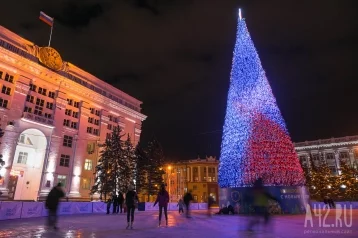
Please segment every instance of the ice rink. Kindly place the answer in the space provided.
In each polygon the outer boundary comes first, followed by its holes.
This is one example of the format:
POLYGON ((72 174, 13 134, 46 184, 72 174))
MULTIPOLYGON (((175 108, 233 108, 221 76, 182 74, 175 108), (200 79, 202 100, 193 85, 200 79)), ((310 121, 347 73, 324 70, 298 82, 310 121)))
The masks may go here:
MULTIPOLYGON (((256 228, 254 232, 247 232, 246 227, 247 223, 251 217, 234 215, 215 215, 208 217, 204 211, 192 213, 192 218, 188 218, 175 212, 169 212, 169 223, 168 227, 158 227, 158 216, 157 212, 135 212, 134 230, 126 230, 126 214, 106 215, 107 214, 92 215, 81 215, 63 216, 59 217, 59 230, 55 231, 45 226, 46 218, 37 218, 0 221, 0 237, 48 237, 52 238, 59 237, 77 237, 94 238, 107 237, 111 238, 118 237, 165 238, 192 238, 247 237, 286 237, 290 238, 299 237, 342 237, 358 237, 358 210, 353 212, 353 219, 351 227, 345 227, 343 215, 342 218, 343 227, 323 227, 323 224, 331 226, 336 223, 335 214, 332 212, 324 219, 325 213, 321 217, 321 225, 319 225, 319 217, 313 215, 313 228, 308 221, 307 227, 304 226, 305 222, 305 215, 288 215, 274 216, 270 225, 267 228, 261 227, 256 228)), ((348 219, 346 223, 350 223, 348 219)))

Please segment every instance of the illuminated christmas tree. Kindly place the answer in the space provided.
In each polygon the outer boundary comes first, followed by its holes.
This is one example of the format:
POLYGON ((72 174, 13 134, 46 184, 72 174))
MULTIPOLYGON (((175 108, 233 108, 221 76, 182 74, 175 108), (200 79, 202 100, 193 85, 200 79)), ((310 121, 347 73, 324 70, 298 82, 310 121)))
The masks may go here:
POLYGON ((221 153, 219 168, 219 183, 221 187, 242 187, 251 186, 257 178, 262 178, 266 186, 289 186, 302 185, 304 182, 304 175, 292 142, 270 86, 263 69, 257 52, 252 41, 246 25, 245 20, 240 18, 238 24, 237 36, 232 63, 231 79, 227 102, 227 106, 222 138, 221 153))

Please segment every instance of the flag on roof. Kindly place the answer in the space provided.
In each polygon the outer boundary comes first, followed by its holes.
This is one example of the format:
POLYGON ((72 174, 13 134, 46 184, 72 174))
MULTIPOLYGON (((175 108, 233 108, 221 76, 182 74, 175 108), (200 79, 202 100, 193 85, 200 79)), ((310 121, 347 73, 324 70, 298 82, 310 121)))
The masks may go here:
POLYGON ((39 16, 40 20, 41 20, 52 27, 54 22, 54 19, 47 15, 43 12, 41 10, 40 14, 40 18, 39 16))

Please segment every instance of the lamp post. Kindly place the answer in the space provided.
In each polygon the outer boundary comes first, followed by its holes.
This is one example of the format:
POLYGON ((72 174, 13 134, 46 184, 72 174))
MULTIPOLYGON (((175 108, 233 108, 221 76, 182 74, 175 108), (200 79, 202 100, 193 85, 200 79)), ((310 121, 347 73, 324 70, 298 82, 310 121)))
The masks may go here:
POLYGON ((170 169, 171 171, 171 166, 169 165, 167 169, 168 173, 168 178, 167 176, 168 180, 168 187, 169 197, 171 201, 171 197, 170 184, 170 177, 171 173, 170 169))

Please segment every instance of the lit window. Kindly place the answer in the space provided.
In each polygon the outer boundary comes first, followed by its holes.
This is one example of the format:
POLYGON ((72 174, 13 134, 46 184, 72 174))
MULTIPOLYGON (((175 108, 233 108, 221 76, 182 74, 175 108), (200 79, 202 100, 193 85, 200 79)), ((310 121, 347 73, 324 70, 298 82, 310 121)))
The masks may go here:
POLYGON ((91 181, 91 179, 89 178, 83 178, 82 181, 82 187, 81 185, 82 189, 90 189, 91 181))
POLYGON ((61 183, 64 188, 66 187, 66 180, 67 180, 65 175, 58 175, 57 180, 58 183, 61 183))
POLYGON ((20 152, 18 158, 17 163, 22 164, 26 164, 27 162, 28 153, 26 152, 20 152))
POLYGON ((92 160, 88 159, 85 160, 84 169, 87 170, 92 170, 92 160))

